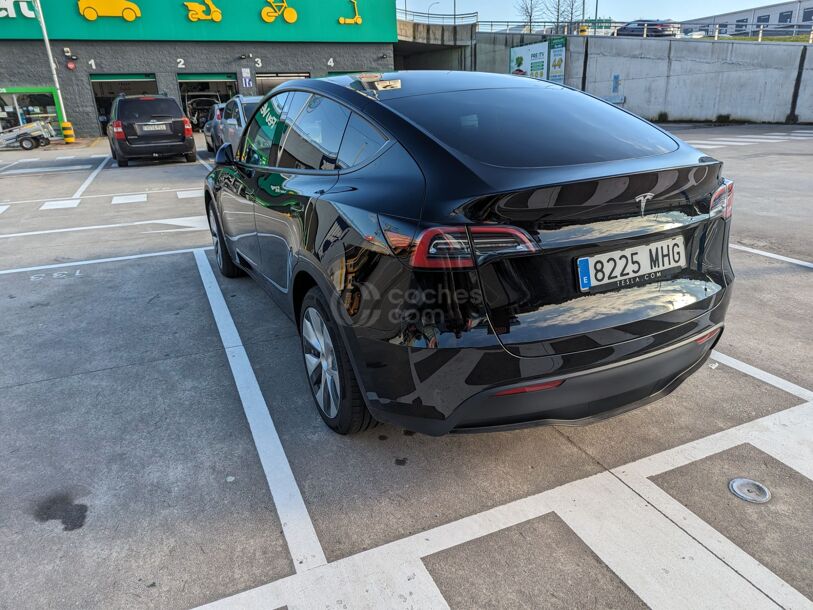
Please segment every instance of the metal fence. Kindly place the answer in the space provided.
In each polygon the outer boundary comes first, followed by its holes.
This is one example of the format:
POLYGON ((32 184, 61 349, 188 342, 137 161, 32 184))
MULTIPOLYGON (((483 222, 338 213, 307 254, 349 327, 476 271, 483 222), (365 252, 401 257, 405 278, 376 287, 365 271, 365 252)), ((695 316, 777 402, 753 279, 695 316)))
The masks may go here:
POLYGON ((754 22, 740 21, 728 23, 672 22, 617 22, 599 19, 573 22, 539 21, 528 22, 516 21, 478 21, 478 31, 487 32, 513 34, 531 33, 538 34, 620 36, 650 38, 677 38, 707 40, 725 40, 736 39, 762 41, 766 39, 788 39, 813 44, 813 21, 798 23, 780 22, 774 23, 758 21, 754 22))
POLYGON ((397 16, 399 20, 409 21, 428 24, 469 25, 478 23, 480 15, 476 12, 470 13, 444 14, 438 13, 418 12, 401 9, 397 9, 397 16))

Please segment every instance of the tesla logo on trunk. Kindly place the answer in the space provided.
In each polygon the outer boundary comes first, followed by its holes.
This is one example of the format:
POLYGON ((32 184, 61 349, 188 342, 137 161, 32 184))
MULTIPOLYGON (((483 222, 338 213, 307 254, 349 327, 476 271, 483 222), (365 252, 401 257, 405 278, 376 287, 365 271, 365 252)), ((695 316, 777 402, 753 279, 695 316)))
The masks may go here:
POLYGON ((644 216, 647 204, 650 201, 656 196, 652 193, 646 193, 636 197, 635 200, 640 204, 641 214, 642 218, 644 216))

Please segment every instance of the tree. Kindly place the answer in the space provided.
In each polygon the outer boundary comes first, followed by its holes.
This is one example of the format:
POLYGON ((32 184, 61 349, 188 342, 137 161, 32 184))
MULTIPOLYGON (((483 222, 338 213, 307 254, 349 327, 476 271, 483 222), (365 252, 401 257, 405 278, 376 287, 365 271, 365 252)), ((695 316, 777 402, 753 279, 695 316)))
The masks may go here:
POLYGON ((543 9, 543 6, 546 0, 516 0, 515 5, 515 9, 519 14, 523 22, 528 23, 528 31, 532 33, 533 27, 533 22, 540 20, 543 9))

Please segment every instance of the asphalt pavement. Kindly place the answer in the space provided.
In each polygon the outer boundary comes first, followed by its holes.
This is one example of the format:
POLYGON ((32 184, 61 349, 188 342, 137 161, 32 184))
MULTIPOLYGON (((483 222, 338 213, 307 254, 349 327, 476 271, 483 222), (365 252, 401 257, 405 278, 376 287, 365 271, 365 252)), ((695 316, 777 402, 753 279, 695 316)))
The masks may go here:
POLYGON ((214 270, 201 188, 212 157, 202 149, 199 162, 144 162, 117 169, 104 141, 29 151, 0 151, 0 444, 0 608, 162 608, 445 608, 687 608, 813 608, 813 371, 813 222, 811 216, 813 126, 675 127, 675 133, 725 163, 725 175, 736 182, 731 259, 738 278, 724 336, 711 361, 668 398, 587 427, 546 427, 499 433, 432 438, 382 425, 352 438, 334 435, 319 419, 307 387, 294 326, 254 282, 221 278, 214 270), (767 504, 749 504, 733 496, 727 486, 734 477, 756 478, 773 493, 767 504))

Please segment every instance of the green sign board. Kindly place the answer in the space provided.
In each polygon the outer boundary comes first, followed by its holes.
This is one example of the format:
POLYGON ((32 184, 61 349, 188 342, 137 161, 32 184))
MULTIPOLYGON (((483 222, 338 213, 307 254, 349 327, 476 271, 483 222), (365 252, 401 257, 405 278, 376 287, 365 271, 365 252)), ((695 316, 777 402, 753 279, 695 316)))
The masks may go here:
MULTIPOLYGON (((41 0, 49 35, 54 40, 241 41, 385 43, 397 42, 396 4, 389 0, 59 0, 41 0)), ((42 35, 34 10, 34 0, 0 0, 0 39, 39 39, 42 35)))

